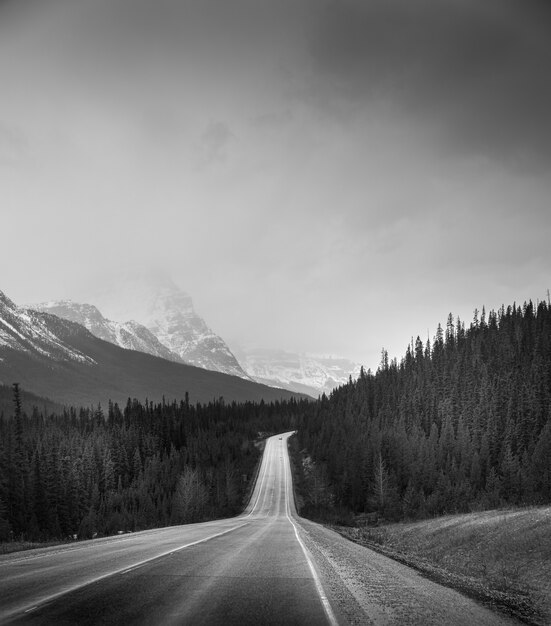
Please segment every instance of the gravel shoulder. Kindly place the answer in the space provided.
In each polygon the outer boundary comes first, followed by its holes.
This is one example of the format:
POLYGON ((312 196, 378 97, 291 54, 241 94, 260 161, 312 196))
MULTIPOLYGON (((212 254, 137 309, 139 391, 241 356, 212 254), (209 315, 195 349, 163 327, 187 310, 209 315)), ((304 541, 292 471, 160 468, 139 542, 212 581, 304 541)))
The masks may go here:
POLYGON ((344 624, 364 624, 437 625, 446 624, 450 626, 470 625, 486 626, 523 623, 513 617, 492 610, 457 591, 433 581, 411 568, 369 548, 350 541, 332 530, 303 518, 297 518, 303 539, 314 559, 325 590, 340 622, 344 624))

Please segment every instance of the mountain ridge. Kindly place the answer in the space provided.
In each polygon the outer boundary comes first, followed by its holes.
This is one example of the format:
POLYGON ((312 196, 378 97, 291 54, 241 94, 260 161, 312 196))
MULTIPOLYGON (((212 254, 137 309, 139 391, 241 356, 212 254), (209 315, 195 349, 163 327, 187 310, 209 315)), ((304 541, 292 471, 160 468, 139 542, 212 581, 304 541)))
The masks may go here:
POLYGON ((360 372, 360 365, 342 357, 328 356, 317 356, 303 353, 299 354, 281 350, 259 348, 249 349, 241 348, 236 354, 241 363, 252 379, 258 382, 300 393, 306 393, 315 398, 323 394, 329 395, 336 388, 349 382, 350 376, 357 378, 360 372))
POLYGON ((18 381, 22 388, 36 395, 50 398, 54 402, 78 406, 107 405, 109 400, 124 405, 129 398, 147 398, 152 401, 183 399, 188 392, 191 401, 204 403, 222 397, 227 401, 273 401, 297 396, 284 390, 271 388, 246 379, 167 360, 160 357, 133 350, 125 349, 97 337, 80 324, 46 313, 17 306, 0 291, 0 384, 9 385, 18 381))
POLYGON ((60 300, 40 303, 30 306, 37 310, 51 313, 57 316, 82 325, 97 337, 126 349, 136 350, 176 362, 183 363, 183 359, 163 344, 159 340, 149 329, 133 320, 122 322, 110 320, 103 316, 96 306, 85 303, 78 303, 71 300, 60 300))
POLYGON ((104 284, 102 290, 90 298, 103 315, 114 320, 134 320, 148 329, 159 341, 184 362, 213 371, 217 371, 250 379, 225 341, 209 327, 203 318, 196 313, 191 296, 174 283, 168 275, 160 272, 149 273, 136 271, 117 276, 104 284))

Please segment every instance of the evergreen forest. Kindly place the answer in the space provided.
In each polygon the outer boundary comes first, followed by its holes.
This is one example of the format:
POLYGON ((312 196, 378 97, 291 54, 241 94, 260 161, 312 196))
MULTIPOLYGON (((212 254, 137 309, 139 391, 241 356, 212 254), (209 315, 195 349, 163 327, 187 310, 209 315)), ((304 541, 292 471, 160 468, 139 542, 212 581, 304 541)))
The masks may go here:
POLYGON ((401 361, 390 361, 384 349, 377 373, 362 371, 358 380, 349 382, 318 402, 314 410, 297 423, 299 446, 307 453, 302 464, 308 485, 305 512, 315 516, 325 516, 332 511, 373 514, 388 520, 411 519, 513 505, 551 503, 551 306, 544 301, 535 306, 530 301, 522 307, 513 305, 490 314, 476 312, 468 328, 450 314, 444 330, 440 324, 433 342, 423 343, 419 337, 412 344, 401 361))
POLYGON ((222 398, 208 404, 192 406, 186 399, 179 402, 154 404, 130 399, 123 410, 110 402, 106 414, 99 405, 94 409, 69 409, 58 415, 45 415, 35 410, 29 417, 22 411, 19 387, 14 385, 14 415, 0 419, 0 539, 43 540, 92 537, 231 516, 242 511, 261 453, 263 436, 288 429, 292 412, 298 412, 299 403, 292 401, 284 405, 247 403, 226 405, 222 398))
POLYGON ((362 370, 360 376, 315 401, 298 400, 270 403, 225 403, 223 399, 193 406, 185 400, 155 404, 129 399, 125 407, 71 408, 56 412, 22 410, 19 386, 13 385, 13 410, 0 418, 0 539, 46 540, 73 537, 83 538, 235 515, 242 510, 255 477, 265 435, 297 429, 292 447, 300 513, 317 519, 349 521, 362 516, 391 520, 411 519, 504 506, 551 503, 551 306, 545 302, 476 313, 468 327, 450 314, 445 327, 439 326, 433 341, 412 341, 400 363, 384 351, 376 373, 362 370))

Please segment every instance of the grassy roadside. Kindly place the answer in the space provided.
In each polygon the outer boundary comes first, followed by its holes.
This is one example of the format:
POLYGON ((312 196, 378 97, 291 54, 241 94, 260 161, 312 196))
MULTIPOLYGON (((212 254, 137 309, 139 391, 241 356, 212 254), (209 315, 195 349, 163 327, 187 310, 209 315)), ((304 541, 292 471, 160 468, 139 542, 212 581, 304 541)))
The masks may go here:
POLYGON ((551 506, 511 510, 498 510, 448 516, 416 522, 391 524, 377 527, 352 528, 332 525, 341 535, 412 567, 432 580, 457 589, 465 594, 518 618, 528 624, 542 625, 551 623, 551 506))
POLYGON ((42 542, 22 541, 18 541, 0 542, 0 555, 11 554, 11 553, 23 551, 60 545, 64 545, 68 543, 77 543, 74 541, 70 542, 61 540, 57 541, 42 542))
POLYGON ((351 514, 331 508, 314 508, 309 504, 311 487, 303 467, 304 451, 300 450, 296 438, 289 438, 289 450, 297 508, 301 515, 335 530, 348 539, 411 567, 429 579, 457 590, 493 608, 519 619, 525 623, 540 626, 551 624, 551 506, 534 507, 510 510, 497 510, 447 516, 414 522, 357 527, 351 514))

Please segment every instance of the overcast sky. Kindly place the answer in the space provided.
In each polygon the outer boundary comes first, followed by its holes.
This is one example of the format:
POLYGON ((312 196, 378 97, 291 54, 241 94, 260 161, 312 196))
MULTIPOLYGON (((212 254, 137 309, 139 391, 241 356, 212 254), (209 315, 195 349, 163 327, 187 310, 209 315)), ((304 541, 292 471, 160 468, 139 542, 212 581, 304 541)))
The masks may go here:
POLYGON ((383 346, 400 359, 412 336, 431 337, 450 311, 469 322, 475 309, 546 298, 551 282, 551 11, 548 0, 61 0, 0 0, 0 288, 19 304, 59 298, 82 299, 98 290, 98 278, 113 268, 139 266, 166 270, 193 298, 197 312, 229 343, 343 355, 376 369, 383 346))

